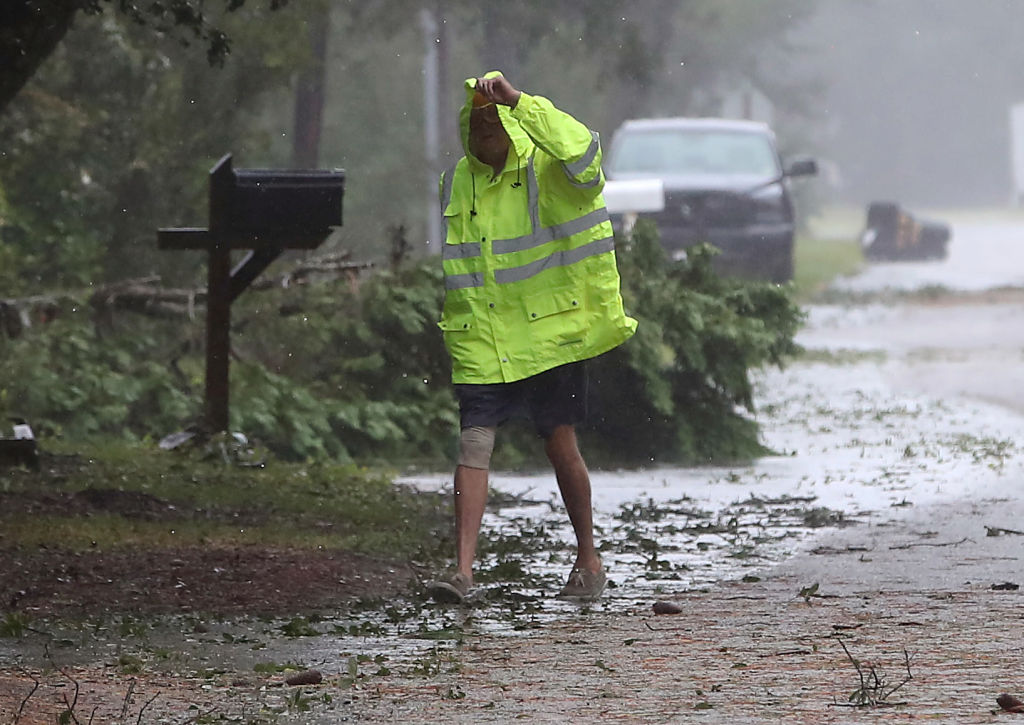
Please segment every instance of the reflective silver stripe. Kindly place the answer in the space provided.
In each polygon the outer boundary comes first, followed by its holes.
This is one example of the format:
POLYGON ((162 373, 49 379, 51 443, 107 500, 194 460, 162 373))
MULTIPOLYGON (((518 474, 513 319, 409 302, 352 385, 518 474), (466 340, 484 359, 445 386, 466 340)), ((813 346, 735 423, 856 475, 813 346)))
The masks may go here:
POLYGON ((505 269, 495 271, 495 279, 497 283, 502 284, 522 281, 534 276, 547 269, 564 266, 569 266, 589 257, 612 251, 614 250, 614 237, 606 237, 586 244, 574 249, 558 251, 539 260, 515 268, 505 269))
POLYGON ((589 188, 597 185, 601 180, 601 176, 600 171, 595 177, 590 180, 586 182, 577 182, 571 179, 570 178, 570 182, 574 186, 578 188, 589 188))
POLYGON ((576 181, 576 177, 586 171, 596 157, 599 147, 599 135, 596 131, 591 131, 592 139, 591 143, 584 155, 577 161, 568 163, 564 162, 562 164, 563 169, 569 178, 574 184, 579 185, 576 181))
POLYGON ((540 228, 539 213, 539 190, 538 183, 534 167, 534 157, 531 155, 528 160, 527 169, 528 205, 531 227, 530 225, 531 234, 536 232, 540 228))
POLYGON ((446 289, 451 290, 476 287, 482 287, 484 283, 482 273, 477 272, 473 273, 454 275, 445 275, 445 285, 446 289))
POLYGON ((441 232, 442 243, 447 240, 448 232, 448 218, 444 213, 450 203, 456 166, 457 165, 453 165, 444 172, 440 197, 440 212, 442 220, 442 234, 441 232))
POLYGON ((463 259, 474 257, 479 257, 481 254, 481 244, 478 242, 465 242, 467 243, 453 244, 447 243, 443 244, 443 260, 463 259))
POLYGON ((602 207, 590 212, 581 217, 554 226, 541 228, 532 234, 505 240, 497 240, 493 242, 492 249, 494 254, 504 254, 527 250, 555 240, 568 237, 591 228, 609 220, 609 216, 606 208, 602 207))
POLYGON ((456 165, 453 165, 444 171, 440 199, 440 210, 442 217, 450 202, 456 165))

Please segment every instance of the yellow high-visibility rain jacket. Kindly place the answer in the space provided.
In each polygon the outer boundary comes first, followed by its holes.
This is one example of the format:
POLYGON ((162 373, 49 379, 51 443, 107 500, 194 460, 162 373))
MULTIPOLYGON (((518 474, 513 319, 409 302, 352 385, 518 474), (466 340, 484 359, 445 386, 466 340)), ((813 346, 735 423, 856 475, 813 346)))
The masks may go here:
POLYGON ((514 382, 558 366, 594 357, 621 344, 634 334, 638 322, 624 314, 611 225, 601 192, 604 182, 599 135, 542 97, 522 93, 514 109, 499 104, 497 113, 512 142, 504 169, 499 175, 469 152, 469 116, 476 80, 466 79, 466 103, 460 111, 460 129, 465 156, 441 175, 440 192, 445 231, 442 255, 446 292, 440 327, 452 360, 453 382, 474 384, 514 382))

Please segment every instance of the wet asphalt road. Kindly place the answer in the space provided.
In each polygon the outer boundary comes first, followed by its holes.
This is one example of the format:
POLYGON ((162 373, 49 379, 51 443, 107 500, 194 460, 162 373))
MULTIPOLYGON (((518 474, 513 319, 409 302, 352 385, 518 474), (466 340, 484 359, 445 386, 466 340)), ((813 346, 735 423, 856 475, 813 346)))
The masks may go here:
POLYGON ((836 282, 833 289, 860 294, 895 292, 910 293, 893 301, 846 307, 841 305, 811 306, 808 326, 798 338, 805 347, 883 352, 885 356, 884 377, 896 390, 945 398, 975 399, 1024 413, 1024 220, 1009 217, 1002 221, 991 220, 954 222, 948 257, 939 262, 870 263, 859 275, 836 282))

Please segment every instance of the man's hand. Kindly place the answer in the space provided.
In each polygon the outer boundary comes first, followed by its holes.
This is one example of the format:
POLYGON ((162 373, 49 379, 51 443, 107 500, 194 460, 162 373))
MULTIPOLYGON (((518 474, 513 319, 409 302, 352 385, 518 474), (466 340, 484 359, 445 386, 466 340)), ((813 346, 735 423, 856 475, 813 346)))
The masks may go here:
POLYGON ((490 78, 478 78, 476 82, 475 90, 492 102, 497 104, 504 105, 514 108, 518 102, 521 92, 513 87, 502 75, 490 78))

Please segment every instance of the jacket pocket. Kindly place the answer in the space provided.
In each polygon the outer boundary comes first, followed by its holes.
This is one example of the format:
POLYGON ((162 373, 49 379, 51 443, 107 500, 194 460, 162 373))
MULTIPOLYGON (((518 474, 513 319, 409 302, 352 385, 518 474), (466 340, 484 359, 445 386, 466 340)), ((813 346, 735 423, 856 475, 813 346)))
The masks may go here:
POLYGON ((462 315, 455 315, 441 320, 437 323, 439 328, 446 333, 451 332, 457 332, 468 331, 474 327, 474 318, 472 314, 464 314, 462 315))
POLYGON ((542 346, 552 345, 557 347, 582 343, 585 337, 586 319, 583 308, 583 298, 575 288, 556 288, 550 291, 531 295, 525 299, 525 312, 531 339, 535 345, 542 346))
POLYGON ((556 289, 535 294, 525 298, 525 311, 528 320, 532 322, 563 313, 581 312, 583 306, 581 297, 576 290, 569 288, 556 289))
POLYGON ((478 335, 474 334, 475 321, 472 314, 457 314, 442 318, 438 325, 443 332, 444 343, 457 368, 473 364, 474 358, 479 355, 478 335))

